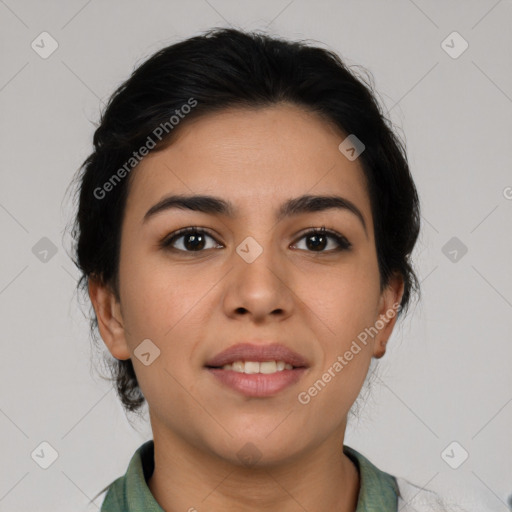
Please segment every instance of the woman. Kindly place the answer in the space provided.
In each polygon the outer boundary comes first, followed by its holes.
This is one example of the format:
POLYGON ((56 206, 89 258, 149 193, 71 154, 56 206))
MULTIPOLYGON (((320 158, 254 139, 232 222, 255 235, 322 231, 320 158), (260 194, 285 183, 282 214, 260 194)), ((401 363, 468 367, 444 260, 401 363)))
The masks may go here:
POLYGON ((164 48, 142 64, 111 98, 94 136, 94 150, 82 167, 75 231, 77 264, 94 308, 93 328, 97 328, 112 357, 113 378, 120 398, 127 411, 136 411, 147 401, 153 436, 134 455, 125 474, 104 490, 101 511, 344 511, 444 510, 435 495, 377 468, 359 452, 343 444, 348 414, 364 383, 372 358, 382 358, 398 317, 404 313, 419 285, 409 258, 419 233, 419 202, 404 150, 380 110, 371 90, 331 52, 308 45, 230 29, 218 29, 164 48))

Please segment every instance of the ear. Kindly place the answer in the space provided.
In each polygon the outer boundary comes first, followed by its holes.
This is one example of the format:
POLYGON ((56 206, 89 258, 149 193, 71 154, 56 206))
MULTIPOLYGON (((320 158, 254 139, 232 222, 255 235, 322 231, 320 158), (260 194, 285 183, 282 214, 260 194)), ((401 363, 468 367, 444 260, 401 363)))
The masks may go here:
POLYGON ((121 311, 120 304, 110 286, 104 284, 98 279, 90 278, 88 285, 88 292, 95 311, 98 322, 98 328, 102 338, 113 357, 120 360, 130 359, 131 355, 125 336, 125 331, 121 311))
POLYGON ((373 356, 378 359, 385 354, 387 342, 391 335, 398 316, 399 307, 404 290, 404 282, 401 274, 396 273, 390 280, 388 285, 382 293, 379 302, 378 317, 375 326, 378 330, 378 332, 374 339, 373 356))

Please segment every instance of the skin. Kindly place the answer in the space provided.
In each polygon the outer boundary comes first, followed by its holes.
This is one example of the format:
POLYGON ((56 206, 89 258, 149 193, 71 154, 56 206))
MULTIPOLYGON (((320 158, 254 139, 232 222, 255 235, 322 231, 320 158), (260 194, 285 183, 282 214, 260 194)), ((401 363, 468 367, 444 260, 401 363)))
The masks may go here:
POLYGON ((398 275, 381 294, 370 202, 360 161, 349 161, 337 148, 346 135, 317 115, 287 103, 260 109, 231 109, 183 123, 173 143, 163 151, 150 153, 133 172, 122 228, 119 303, 109 287, 91 279, 88 290, 97 315, 100 334, 112 355, 121 360, 132 358, 138 381, 147 400, 155 445, 155 470, 147 485, 161 506, 168 511, 252 511, 356 510, 360 481, 356 467, 342 451, 348 413, 362 387, 372 358, 383 357, 397 317, 386 316, 403 294, 403 281, 398 275), (269 398, 250 398, 222 385, 203 367, 208 359, 231 345, 250 339, 280 341, 306 357, 311 365, 301 381, 269 398), (162 211, 143 223, 144 213, 169 193, 210 194, 232 201, 239 213, 234 218, 178 209, 162 211), (273 219, 278 206, 286 200, 305 194, 339 195, 352 201, 362 212, 368 232, 353 212, 335 209, 302 214, 277 222, 273 219), (298 392, 305 391, 348 349, 360 333, 380 319, 385 325, 306 406, 297 400, 298 392), (159 242, 174 231, 191 226, 209 229, 214 239, 206 237, 204 252, 185 252, 187 236, 175 241, 176 252, 159 247, 159 242), (324 226, 343 234, 352 244, 350 251, 330 251, 338 246, 334 238, 318 250, 307 245, 309 229, 324 226), (160 356, 147 367, 132 352, 148 337, 160 350, 160 356), (234 250, 249 235, 264 249, 261 255, 249 264, 234 250), (255 445, 261 458, 251 467, 244 466, 236 453, 249 442, 255 445))

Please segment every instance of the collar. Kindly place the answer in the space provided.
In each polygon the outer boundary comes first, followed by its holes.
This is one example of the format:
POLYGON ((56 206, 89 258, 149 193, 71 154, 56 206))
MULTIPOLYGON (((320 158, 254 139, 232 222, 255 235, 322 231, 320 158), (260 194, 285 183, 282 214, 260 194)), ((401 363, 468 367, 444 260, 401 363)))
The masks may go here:
MULTIPOLYGON (((149 440, 140 446, 131 458, 126 474, 117 479, 108 487, 108 491, 102 504, 100 512, 138 512, 142 510, 146 512, 165 512, 156 501, 149 488, 147 482, 154 469, 154 440, 149 440)), ((399 492, 395 477, 379 469, 360 453, 351 447, 343 445, 343 451, 357 467, 360 477, 360 488, 356 512, 396 512, 398 508, 398 498, 399 492)))

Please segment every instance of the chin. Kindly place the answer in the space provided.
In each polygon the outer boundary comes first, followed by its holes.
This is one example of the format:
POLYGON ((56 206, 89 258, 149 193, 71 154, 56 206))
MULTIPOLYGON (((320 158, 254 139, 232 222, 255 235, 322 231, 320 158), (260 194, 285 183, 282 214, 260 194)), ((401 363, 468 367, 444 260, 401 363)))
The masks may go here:
POLYGON ((212 447, 218 456, 224 459, 231 464, 249 468, 260 468, 269 467, 285 463, 292 460, 297 456, 300 449, 299 437, 295 440, 289 437, 286 440, 277 435, 269 434, 270 431, 267 424, 260 434, 248 435, 247 432, 240 432, 239 436, 233 436, 233 438, 226 436, 222 446, 217 445, 212 447))

